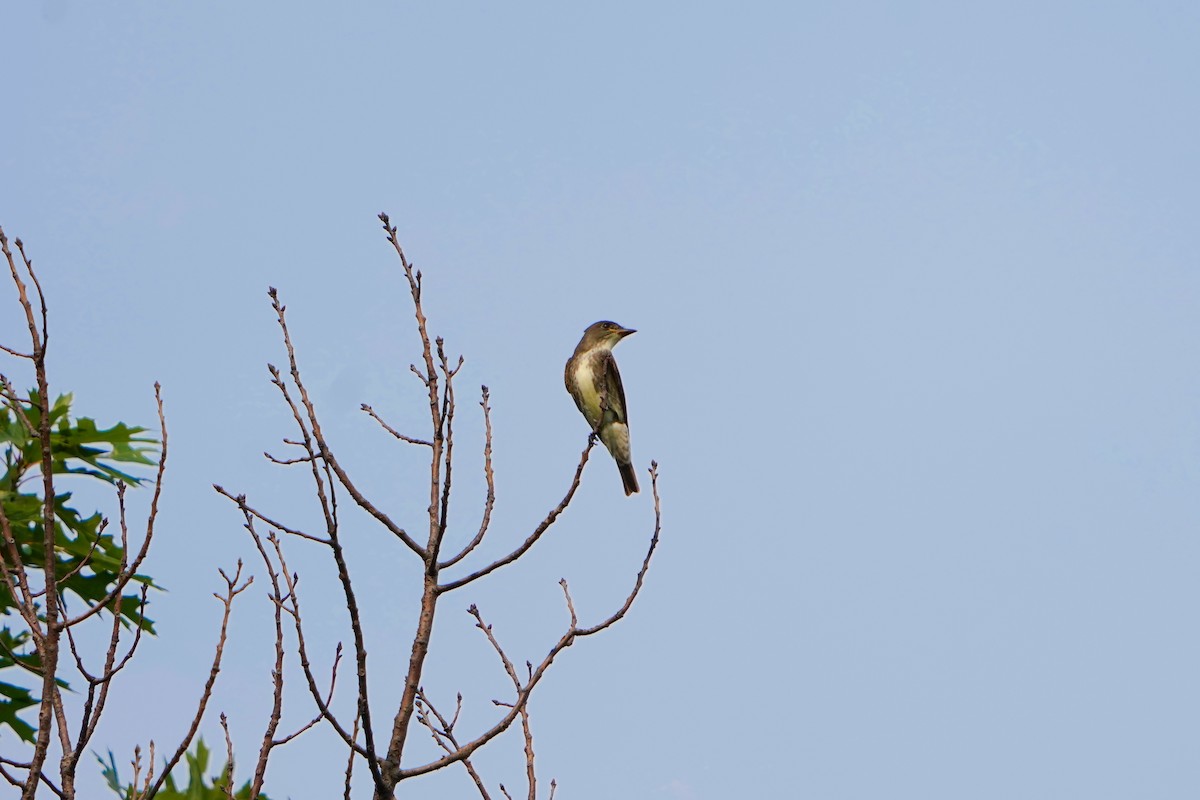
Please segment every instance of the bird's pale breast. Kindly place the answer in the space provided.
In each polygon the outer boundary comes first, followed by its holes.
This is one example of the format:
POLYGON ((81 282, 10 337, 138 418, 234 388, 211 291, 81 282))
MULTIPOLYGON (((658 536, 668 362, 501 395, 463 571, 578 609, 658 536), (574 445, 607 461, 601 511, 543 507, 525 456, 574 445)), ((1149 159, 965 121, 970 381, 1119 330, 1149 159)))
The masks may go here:
POLYGON ((584 406, 585 416, 594 429, 601 417, 601 404, 600 395, 597 390, 593 365, 595 359, 587 357, 576 359, 574 373, 575 383, 580 393, 584 406))

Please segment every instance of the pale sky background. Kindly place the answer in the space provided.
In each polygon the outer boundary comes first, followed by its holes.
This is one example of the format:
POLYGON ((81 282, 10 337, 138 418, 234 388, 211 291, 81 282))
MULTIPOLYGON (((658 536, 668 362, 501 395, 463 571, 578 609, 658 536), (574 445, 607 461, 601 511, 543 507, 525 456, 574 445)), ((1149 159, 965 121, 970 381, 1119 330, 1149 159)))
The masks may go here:
MULTIPOLYGON (((422 433, 422 389, 406 369, 419 356, 404 281, 374 215, 388 210, 425 281, 431 328, 468 359, 460 380, 459 538, 478 525, 479 383, 492 387, 499 496, 489 554, 511 548, 563 494, 587 430, 561 384, 561 368, 586 324, 608 317, 640 331, 619 348, 639 469, 661 462, 664 536, 644 592, 623 624, 564 653, 532 701, 540 778, 559 780, 558 800, 784 798, 1181 798, 1200 792, 1200 377, 1196 365, 1200 279, 1200 8, 1191 3, 241 3, 58 2, 5 3, 1 54, 0 225, 27 242, 51 301, 53 387, 76 394, 78 410, 106 422, 153 423, 153 381, 164 384, 172 458, 151 572, 168 589, 152 606, 162 635, 144 645, 93 744, 127 761, 135 743, 175 746, 205 676, 218 621, 217 568, 254 555, 234 509, 208 487, 217 481, 299 526, 316 524, 303 473, 262 462, 292 430, 263 366, 283 359, 265 288, 279 287, 332 445, 377 500, 415 531, 423 518, 422 452, 397 446, 357 409, 365 401, 412 434, 422 433)), ((477 602, 514 659, 538 661, 566 624, 557 579, 568 578, 584 622, 607 616, 628 590, 653 525, 649 493, 625 499, 613 464, 597 453, 575 504, 529 560, 445 599, 424 684, 445 709, 465 693, 464 729, 487 725, 507 679, 463 608, 477 602)), ((356 581, 368 614, 375 715, 390 718, 414 620, 418 570, 408 552, 360 515, 347 515, 356 581)), ((219 744, 216 711, 226 710, 247 770, 269 710, 266 575, 240 605, 205 736, 219 744)), ((344 753, 317 731, 277 753, 267 780, 272 799, 339 797, 344 753)), ((320 665, 344 633, 344 607, 317 549, 289 543, 320 665)), ((489 783, 524 789, 519 735, 477 760, 489 783)), ((475 789, 461 769, 406 785, 409 797, 471 797, 475 789)), ((2 290, 0 337, 21 343, 11 289, 2 290)), ((285 728, 310 715, 296 671, 285 728)), ((419 729, 410 764, 434 753, 419 729)), ((90 764, 88 797, 106 796, 90 764)))

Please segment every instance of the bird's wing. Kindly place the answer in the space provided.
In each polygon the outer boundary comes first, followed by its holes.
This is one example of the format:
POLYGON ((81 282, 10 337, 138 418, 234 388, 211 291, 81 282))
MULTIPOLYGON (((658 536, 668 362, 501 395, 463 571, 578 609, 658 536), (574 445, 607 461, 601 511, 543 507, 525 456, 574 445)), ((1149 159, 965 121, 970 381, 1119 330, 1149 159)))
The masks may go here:
POLYGON ((582 394, 575 385, 575 378, 574 374, 575 362, 575 356, 567 361, 564 371, 564 381, 566 388, 576 405, 579 411, 586 416, 582 394))
POLYGON ((626 400, 620 375, 615 359, 610 351, 606 354, 604 366, 605 380, 608 389, 607 396, 607 403, 616 421, 628 423, 626 400))

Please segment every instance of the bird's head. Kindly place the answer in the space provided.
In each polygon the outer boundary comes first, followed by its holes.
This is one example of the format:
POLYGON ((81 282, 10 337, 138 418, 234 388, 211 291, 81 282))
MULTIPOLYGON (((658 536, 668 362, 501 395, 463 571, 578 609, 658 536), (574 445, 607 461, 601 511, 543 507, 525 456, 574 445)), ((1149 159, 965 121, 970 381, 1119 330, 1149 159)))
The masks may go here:
POLYGON ((585 349, 590 349, 598 346, 610 349, 623 338, 636 332, 636 329, 629 329, 611 321, 599 321, 586 328, 580 345, 585 349))

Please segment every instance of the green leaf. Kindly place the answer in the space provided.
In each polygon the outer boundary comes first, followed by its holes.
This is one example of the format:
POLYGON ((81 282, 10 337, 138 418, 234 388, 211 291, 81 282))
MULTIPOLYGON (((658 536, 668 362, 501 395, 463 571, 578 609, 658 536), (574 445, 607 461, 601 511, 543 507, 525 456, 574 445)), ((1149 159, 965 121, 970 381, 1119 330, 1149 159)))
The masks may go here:
POLYGON ((16 715, 22 710, 38 704, 38 700, 32 697, 27 689, 7 683, 0 682, 0 725, 9 725, 21 740, 32 743, 35 737, 35 731, 34 727, 16 715))
MULTIPOLYGON (((101 512, 82 513, 72 506, 72 492, 59 490, 49 501, 53 508, 53 552, 46 553, 46 499, 41 495, 42 453, 38 432, 43 416, 40 395, 33 389, 27 402, 0 401, 0 507, 7 519, 24 569, 35 572, 53 569, 58 579, 58 589, 74 615, 105 601, 120 579, 124 553, 121 545, 104 527, 101 512)), ((101 429, 92 418, 71 418, 72 394, 60 395, 46 412, 51 427, 49 468, 55 474, 138 486, 144 480, 118 467, 128 464, 152 465, 156 441, 143 435, 146 429, 121 423, 101 429)), ((0 628, 0 671, 12 670, 13 678, 34 679, 30 671, 40 669, 36 653, 22 653, 28 641, 28 630, 0 628)), ((41 701, 24 688, 21 695, 1 694, 0 731, 6 724, 24 739, 32 729, 17 713, 41 701)), ((152 635, 154 622, 147 618, 140 592, 123 593, 118 607, 109 605, 103 613, 116 613, 125 627, 135 626, 152 635)), ((15 625, 23 625, 8 587, 0 581, 0 616, 12 617, 15 625)), ((134 575, 130 589, 157 587, 148 575, 134 575)))
MULTIPOLYGON (((210 753, 201 736, 197 741, 193 751, 185 754, 185 762, 188 774, 188 783, 182 790, 176 782, 173 775, 167 777, 163 787, 156 796, 159 800, 227 800, 226 788, 229 784, 230 763, 226 763, 218 774, 206 779, 205 775, 208 771, 210 753)), ((121 798, 128 798, 133 794, 131 786, 122 785, 113 753, 109 750, 107 762, 97 754, 96 758, 102 766, 102 773, 110 789, 121 798)), ((251 797, 251 785, 249 781, 234 793, 235 800, 270 800, 264 793, 251 797)))

